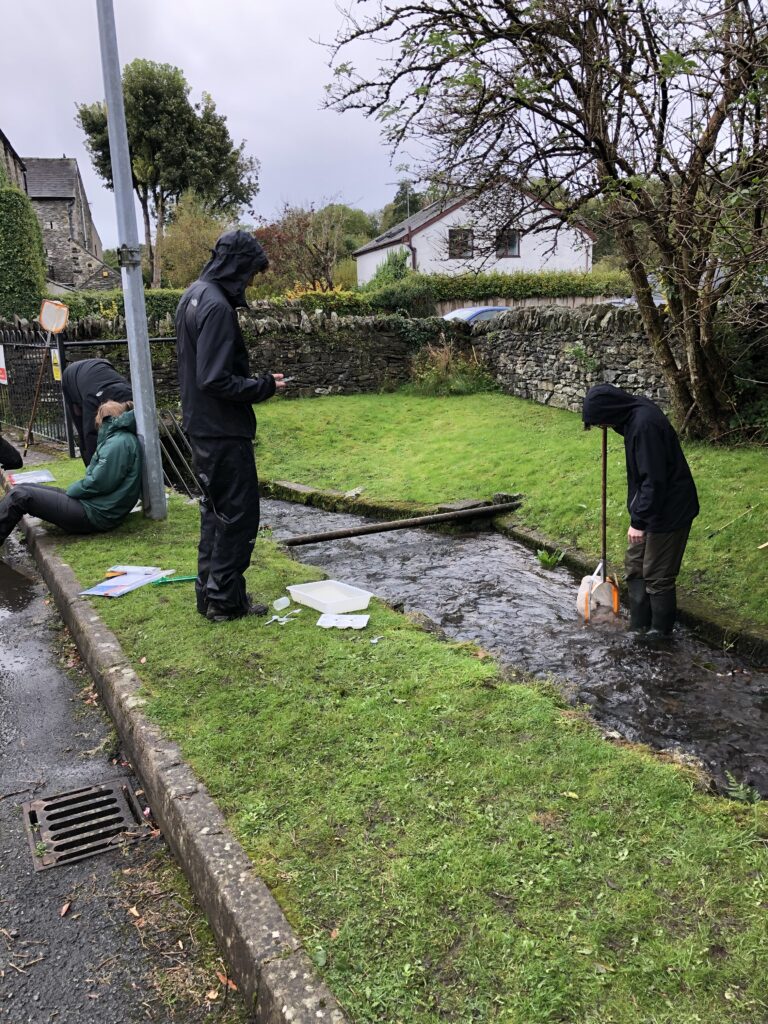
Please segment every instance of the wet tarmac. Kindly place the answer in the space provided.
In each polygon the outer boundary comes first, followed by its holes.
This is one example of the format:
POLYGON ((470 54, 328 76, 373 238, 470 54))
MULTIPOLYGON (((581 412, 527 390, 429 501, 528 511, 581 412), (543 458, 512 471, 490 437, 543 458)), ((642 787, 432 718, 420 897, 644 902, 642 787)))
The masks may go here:
MULTIPOLYGON (((97 857, 36 872, 22 813, 22 803, 126 776, 130 770, 116 748, 115 736, 88 689, 81 700, 76 682, 59 665, 60 624, 51 599, 23 547, 12 538, 4 545, 0 562, 0 1024, 136 1024, 152 1020, 166 1024, 172 1018, 159 987, 172 964, 175 971, 182 955, 176 947, 177 932, 162 947, 156 934, 146 940, 128 909, 132 902, 170 913, 154 876, 162 848, 152 840, 120 848, 97 857)), ((178 1020, 193 1023, 208 1017, 203 1006, 191 1007, 180 997, 178 1020)), ((228 1013, 216 1013, 217 1021, 234 1020, 228 1013)), ((190 948, 184 926, 179 933, 190 948)))
MULTIPOLYGON (((586 625, 575 610, 579 579, 567 568, 545 569, 529 549, 490 530, 470 535, 452 535, 420 530, 403 530, 290 549, 296 560, 321 567, 330 577, 368 589, 389 603, 426 614, 452 638, 473 641, 496 656, 503 663, 543 678, 551 678, 571 701, 586 705, 603 727, 627 739, 692 756, 704 763, 722 792, 732 788, 734 780, 768 795, 768 668, 755 666, 725 651, 710 648, 678 624, 673 639, 656 648, 648 640, 626 632, 626 618, 586 625)), ((366 520, 283 502, 264 501, 261 522, 273 528, 275 538, 358 525, 366 520)))

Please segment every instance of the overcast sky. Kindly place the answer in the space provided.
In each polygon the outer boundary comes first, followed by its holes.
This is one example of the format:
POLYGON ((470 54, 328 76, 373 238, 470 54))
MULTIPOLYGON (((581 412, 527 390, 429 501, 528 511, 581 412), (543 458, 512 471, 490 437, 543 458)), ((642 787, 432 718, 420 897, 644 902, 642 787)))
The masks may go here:
MULTIPOLYGON (((246 151, 261 160, 261 190, 254 203, 256 213, 272 218, 285 200, 299 205, 333 198, 373 212, 394 196, 393 181, 400 176, 390 165, 389 153, 379 139, 378 126, 351 112, 343 115, 321 109, 325 84, 330 80, 326 51, 312 40, 330 42, 343 20, 331 0, 114 0, 121 64, 140 57, 181 67, 191 87, 191 99, 196 102, 204 90, 211 94, 219 111, 227 115, 230 132, 236 143, 246 139, 246 151)), ((104 98, 95 0, 0 0, 3 47, 0 63, 0 127, 21 156, 77 158, 97 228, 106 248, 117 244, 113 196, 94 174, 75 120, 75 104, 104 98)))

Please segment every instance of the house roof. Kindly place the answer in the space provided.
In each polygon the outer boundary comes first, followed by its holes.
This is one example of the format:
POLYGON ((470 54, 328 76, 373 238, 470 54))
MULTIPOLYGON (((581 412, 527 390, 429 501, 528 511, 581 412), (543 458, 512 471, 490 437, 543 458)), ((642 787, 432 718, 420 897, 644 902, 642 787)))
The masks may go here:
POLYGON ((7 136, 0 129, 0 145, 6 150, 14 156, 23 170, 25 167, 25 163, 15 150, 7 136))
POLYGON ((77 161, 73 158, 23 158, 27 171, 27 193, 32 198, 72 198, 76 197, 77 161))
MULTIPOLYGON (((464 196, 453 200, 441 200, 431 204, 354 251, 351 255, 356 258, 366 253, 400 244, 405 244, 412 234, 439 220, 444 216, 467 202, 468 198, 464 196)), ((572 224, 573 229, 580 231, 594 242, 596 237, 592 231, 584 225, 572 224)), ((529 195, 528 197, 538 206, 554 210, 554 207, 529 195)))
POLYGON ((356 250, 352 255, 356 257, 366 253, 406 242, 407 238, 416 231, 439 219, 446 214, 464 203, 465 199, 455 200, 439 200, 429 205, 388 230, 356 250))

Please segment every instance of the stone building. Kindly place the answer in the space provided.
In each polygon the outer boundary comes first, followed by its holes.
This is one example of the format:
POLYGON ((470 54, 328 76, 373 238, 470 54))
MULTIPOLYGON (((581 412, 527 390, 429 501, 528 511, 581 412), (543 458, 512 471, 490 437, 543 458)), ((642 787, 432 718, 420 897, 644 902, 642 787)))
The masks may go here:
POLYGON ((17 186, 21 191, 26 191, 25 172, 25 165, 3 132, 0 129, 0 167, 4 173, 0 174, 0 178, 6 178, 9 184, 17 186))
POLYGON ((38 158, 28 157, 23 160, 26 170, 26 189, 41 226, 47 261, 47 275, 51 291, 106 289, 120 287, 120 276, 116 271, 104 263, 102 244, 92 219, 89 206, 76 160, 72 158, 38 158))

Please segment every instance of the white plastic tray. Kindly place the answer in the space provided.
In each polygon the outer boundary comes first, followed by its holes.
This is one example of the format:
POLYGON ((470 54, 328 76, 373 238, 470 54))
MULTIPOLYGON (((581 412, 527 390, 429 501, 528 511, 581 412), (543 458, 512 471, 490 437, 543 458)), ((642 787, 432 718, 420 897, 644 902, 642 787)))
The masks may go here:
POLYGON ((287 587, 293 601, 307 606, 324 613, 342 614, 367 608, 372 594, 359 588, 334 580, 325 580, 317 582, 287 587))

